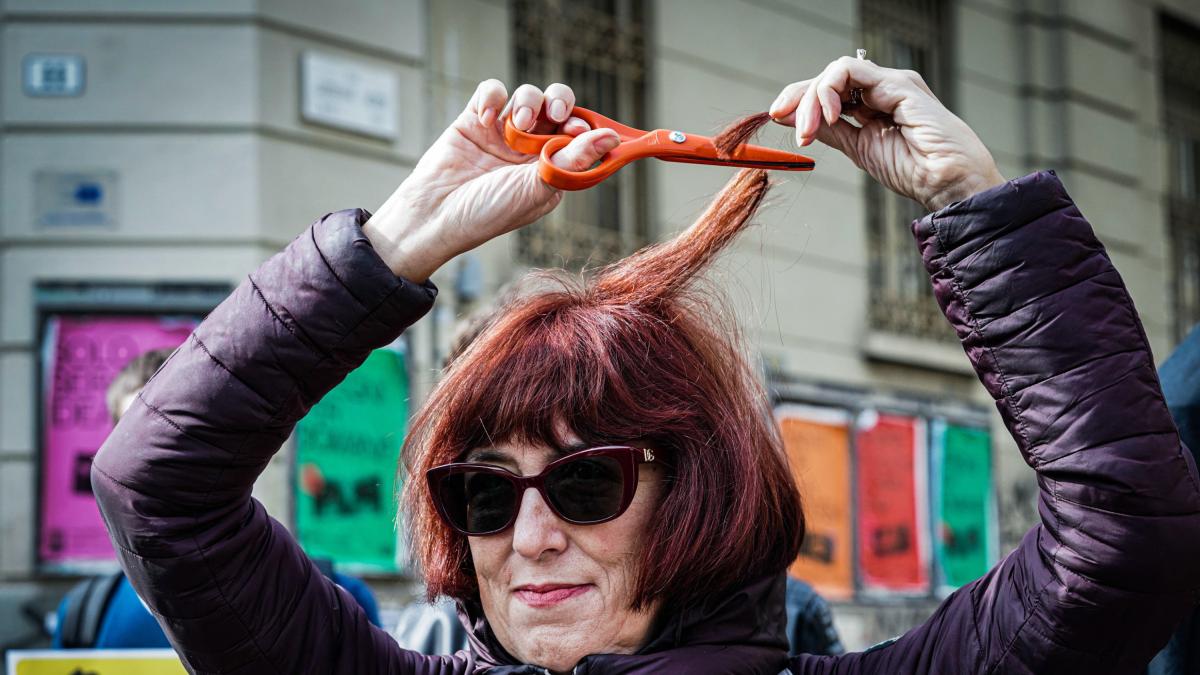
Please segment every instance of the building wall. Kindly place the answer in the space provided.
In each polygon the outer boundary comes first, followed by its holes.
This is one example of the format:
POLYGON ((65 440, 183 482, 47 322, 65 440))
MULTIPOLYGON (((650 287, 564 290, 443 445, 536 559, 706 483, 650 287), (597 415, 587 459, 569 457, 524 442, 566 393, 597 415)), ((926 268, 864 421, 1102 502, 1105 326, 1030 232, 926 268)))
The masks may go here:
MULTIPOLYGON (((3 0, 0 18, 0 393, 0 614, 10 615, 2 603, 59 590, 35 568, 36 440, 34 284, 41 280, 237 280, 325 211, 354 206, 375 208, 405 176, 423 150, 461 109, 480 80, 494 76, 513 87, 511 12, 506 0, 364 0, 354 3, 231 0, 163 4, 144 0, 3 0), (383 67, 397 74, 401 86, 399 138, 391 143, 304 123, 298 114, 298 55, 307 48, 383 67), (109 168, 120 176, 117 227, 99 232, 46 231, 34 226, 33 180, 37 170, 109 168), (30 99, 20 91, 19 62, 35 50, 80 53, 87 59, 88 93, 73 99, 30 99)), ((953 3, 954 53, 951 105, 981 135, 1007 177, 1054 167, 1103 240, 1129 286, 1160 362, 1172 347, 1167 289, 1168 245, 1163 204, 1166 164, 1157 69, 1157 13, 1166 9, 1200 24, 1200 6, 1186 0, 959 0, 953 3)), ((875 334, 867 321, 867 234, 864 175, 835 151, 812 146, 817 171, 781 177, 757 226, 741 239, 717 271, 759 356, 770 369, 798 378, 884 392, 901 392, 987 407, 991 405, 958 347, 875 334)), ((858 45, 858 3, 799 0, 649 0, 648 124, 711 133, 742 114, 764 110, 784 84, 807 77, 858 45)), ((649 172, 651 231, 663 238, 688 225, 732 172, 708 167, 654 164, 649 172)), ((1035 519, 1032 475, 996 418, 992 421, 1004 551, 1011 547, 1035 519)), ((428 391, 460 308, 452 291, 460 263, 455 261, 434 276, 443 291, 437 310, 411 332, 414 399, 428 391)), ((861 646, 908 628, 932 608, 928 601, 897 607, 857 603, 837 606, 839 625, 851 646, 861 646)), ((522 273, 511 236, 475 251, 490 293, 522 273)), ((287 455, 278 457, 256 490, 273 512, 288 520, 287 455)), ((781 143, 791 131, 768 129, 762 142, 781 143)))
MULTIPOLYGON (((347 207, 376 208, 405 177, 426 144, 426 4, 418 0, 386 0, 340 3, 239 0, 163 3, 134 0, 5 0, 0 6, 0 324, 0 617, 0 642, 26 635, 30 627, 17 620, 19 604, 31 600, 41 609, 54 607, 64 582, 40 573, 36 566, 37 440, 35 285, 43 281, 213 281, 234 284, 323 213, 347 207), (391 70, 400 84, 399 136, 394 143, 307 123, 299 115, 299 58, 305 49, 391 70), (114 227, 45 230, 37 225, 34 180, 39 170, 110 170, 118 176, 114 227), (26 53, 77 53, 86 59, 86 93, 78 98, 32 98, 23 94, 19 68, 26 53)), ((279 454, 255 490, 275 516, 289 522, 288 451, 279 454)))

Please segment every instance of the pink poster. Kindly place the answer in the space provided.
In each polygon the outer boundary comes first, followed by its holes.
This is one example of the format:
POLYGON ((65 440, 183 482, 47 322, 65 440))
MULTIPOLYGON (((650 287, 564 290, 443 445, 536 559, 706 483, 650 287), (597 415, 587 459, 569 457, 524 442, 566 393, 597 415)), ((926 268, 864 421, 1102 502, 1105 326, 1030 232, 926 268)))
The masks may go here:
POLYGON ((88 563, 108 561, 115 557, 91 492, 89 470, 94 455, 114 425, 105 404, 105 392, 110 381, 133 357, 152 349, 176 347, 185 340, 197 323, 194 319, 135 316, 58 316, 49 318, 43 344, 42 390, 43 394, 39 552, 43 565, 84 568, 88 563))

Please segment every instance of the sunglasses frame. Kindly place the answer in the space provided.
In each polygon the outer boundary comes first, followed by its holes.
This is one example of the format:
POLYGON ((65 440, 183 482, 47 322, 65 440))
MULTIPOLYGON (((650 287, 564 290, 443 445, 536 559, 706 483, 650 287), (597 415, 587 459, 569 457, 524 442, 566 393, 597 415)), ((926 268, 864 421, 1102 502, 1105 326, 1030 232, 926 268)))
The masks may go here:
POLYGON ((577 451, 548 464, 537 475, 523 476, 501 467, 490 464, 465 462, 440 465, 426 471, 426 481, 438 515, 453 530, 467 536, 487 536, 503 532, 513 526, 519 514, 521 497, 530 488, 536 489, 552 512, 563 521, 578 525, 594 525, 614 520, 626 511, 634 498, 638 481, 638 465, 657 462, 654 452, 647 447, 618 446, 601 446, 577 451), (565 517, 552 502, 545 488, 546 476, 558 468, 571 462, 595 457, 607 457, 615 459, 621 467, 623 482, 621 504, 614 514, 597 520, 579 521, 565 517), (456 525, 446 509, 443 492, 443 479, 453 475, 468 472, 489 474, 504 478, 516 487, 517 500, 511 515, 503 526, 484 532, 470 532, 456 525))

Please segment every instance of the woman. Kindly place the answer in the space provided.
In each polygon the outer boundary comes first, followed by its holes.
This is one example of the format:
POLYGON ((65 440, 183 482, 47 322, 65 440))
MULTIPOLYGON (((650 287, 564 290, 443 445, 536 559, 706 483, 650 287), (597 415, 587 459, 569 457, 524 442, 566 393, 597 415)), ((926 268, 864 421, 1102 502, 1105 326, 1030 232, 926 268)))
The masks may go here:
POLYGON ((570 117, 574 97, 566 86, 520 87, 509 101, 499 82, 482 82, 468 106, 376 215, 354 210, 328 215, 262 267, 215 311, 148 385, 95 460, 92 483, 124 566, 193 672, 446 673, 779 673, 1124 673, 1142 668, 1197 596, 1200 571, 1171 561, 1194 559, 1200 547, 1200 490, 1161 396, 1146 338, 1118 274, 1052 173, 1006 182, 974 133, 944 108, 916 75, 846 58, 783 90, 770 112, 777 122, 795 126, 802 145, 817 139, 840 150, 886 186, 935 210, 913 228, 938 299, 1040 483, 1042 523, 989 574, 948 598, 931 619, 899 639, 861 654, 785 658, 782 576, 802 537, 802 519, 761 391, 724 327, 712 324, 692 278, 744 225, 766 189, 760 172, 741 172, 689 234, 609 268, 582 286, 554 280, 514 301, 459 358, 415 420, 406 448, 410 526, 431 590, 455 595, 471 637, 471 651, 435 658, 403 651, 308 563, 289 534, 250 498, 250 486, 305 411, 374 348, 387 343, 429 308, 435 291, 426 279, 450 258, 550 212, 561 196, 538 180, 529 159, 506 148, 498 131, 506 113, 519 128, 560 129, 576 137, 553 160, 564 168, 585 168, 616 145, 616 136, 570 117), (840 118, 842 100, 862 89, 861 130, 840 118))

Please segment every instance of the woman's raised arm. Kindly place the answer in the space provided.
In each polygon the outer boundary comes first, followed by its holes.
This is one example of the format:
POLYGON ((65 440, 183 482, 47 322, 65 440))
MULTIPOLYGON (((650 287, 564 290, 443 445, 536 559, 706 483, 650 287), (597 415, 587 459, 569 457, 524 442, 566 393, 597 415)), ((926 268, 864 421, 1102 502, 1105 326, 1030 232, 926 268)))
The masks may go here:
POLYGON ((1191 454, 1184 451, 1162 397, 1149 345, 1127 290, 1099 241, 1052 171, 1002 182, 987 151, 965 125, 941 106, 916 75, 846 58, 806 85, 786 89, 774 111, 785 123, 799 119, 799 134, 828 141, 892 189, 940 210, 914 223, 913 232, 939 302, 1028 464, 1038 472, 1040 524, 986 576, 951 595, 927 622, 894 641, 857 655, 794 658, 790 668, 798 674, 1138 673, 1168 638, 1173 626, 1199 599, 1200 568, 1188 562, 1200 557, 1200 491, 1191 454), (860 130, 837 118, 841 99, 851 87, 863 87, 863 100, 884 118, 859 109, 860 130), (795 88, 808 92, 797 105, 795 88))
MULTIPOLYGON (((301 417, 375 349, 387 345, 431 307, 437 290, 425 280, 448 257, 550 211, 559 200, 556 191, 538 184, 531 158, 496 147, 505 97, 500 83, 487 82, 475 99, 493 107, 468 107, 375 217, 359 209, 326 215, 249 276, 195 331, 148 383, 99 452, 92 467, 93 488, 123 568, 192 673, 465 673, 474 670, 470 654, 431 658, 401 650, 391 637, 373 626, 350 595, 327 580, 304 555, 295 539, 251 497, 252 485, 301 417)), ((555 161, 592 163, 605 150, 601 141, 612 132, 583 134, 587 127, 569 124, 580 138, 555 156, 555 161)), ((538 110, 515 110, 517 124, 541 124, 542 92, 528 86, 517 100, 538 110)), ((552 102, 547 106, 563 120, 566 115, 552 102)))
POLYGON ((327 215, 251 274, 194 332, 143 389, 96 456, 92 470, 92 486, 123 568, 189 669, 199 673, 432 672, 417 654, 404 654, 387 634, 372 626, 351 596, 319 573, 289 532, 250 496, 254 482, 304 413, 375 348, 386 345, 431 307, 436 289, 396 278, 374 252, 360 229, 368 214, 353 210, 327 215))

